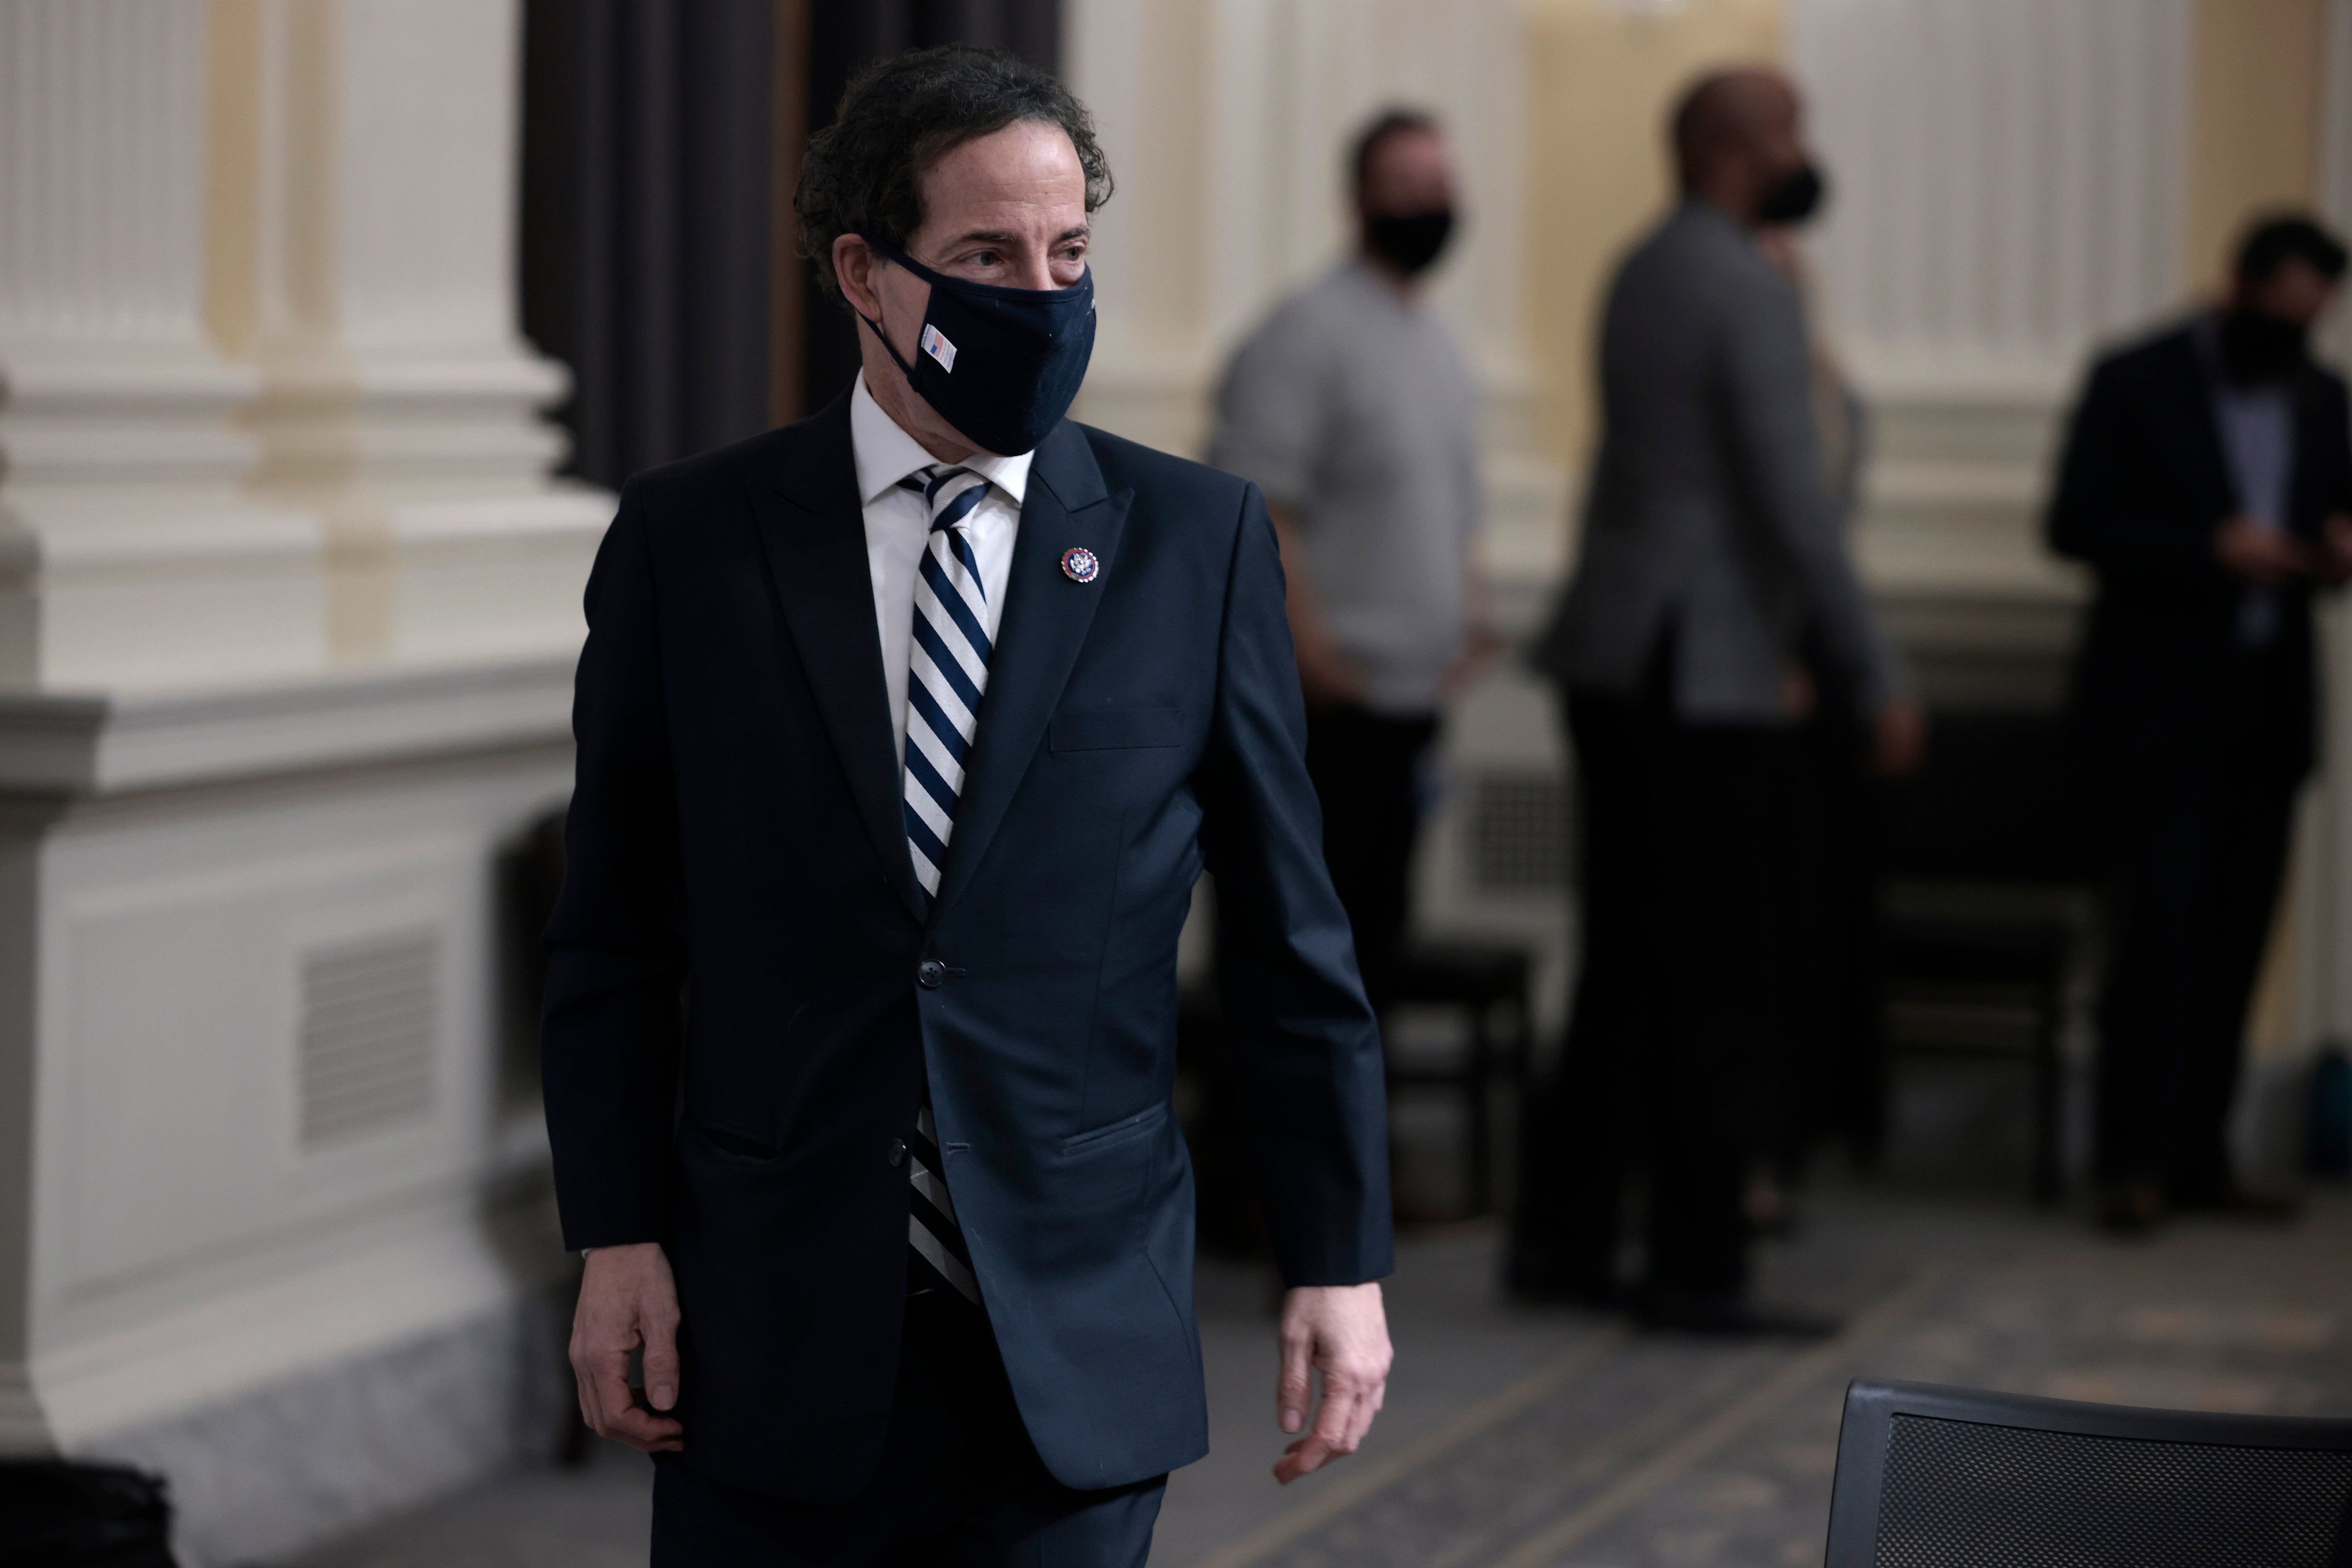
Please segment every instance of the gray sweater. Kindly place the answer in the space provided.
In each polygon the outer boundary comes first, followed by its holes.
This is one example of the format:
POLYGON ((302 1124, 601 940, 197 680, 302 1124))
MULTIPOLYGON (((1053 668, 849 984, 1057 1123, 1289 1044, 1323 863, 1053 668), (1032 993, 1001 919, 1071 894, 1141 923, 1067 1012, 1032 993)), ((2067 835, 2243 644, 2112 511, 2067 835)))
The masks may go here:
POLYGON ((1898 689, 1901 677, 1851 564, 1825 482, 1811 405, 1808 340, 1799 295, 1731 217, 1704 202, 1685 201, 1622 264, 1608 297, 1600 345, 1604 430, 1587 497, 1578 565, 1531 658, 1538 669, 1565 683, 1628 695, 1637 689, 1661 635, 1671 636, 1676 713, 1695 721, 1774 722, 1785 720, 1784 680, 1809 626, 1848 678, 1865 711, 1873 711, 1898 689))

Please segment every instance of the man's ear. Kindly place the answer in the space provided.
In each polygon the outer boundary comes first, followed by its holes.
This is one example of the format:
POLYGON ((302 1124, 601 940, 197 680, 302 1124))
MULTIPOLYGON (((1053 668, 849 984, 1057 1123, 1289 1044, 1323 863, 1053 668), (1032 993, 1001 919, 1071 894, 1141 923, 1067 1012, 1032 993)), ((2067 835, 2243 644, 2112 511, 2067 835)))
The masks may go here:
POLYGON ((837 235, 832 244, 832 259, 836 281, 845 300, 865 319, 879 321, 883 313, 874 274, 884 262, 859 235, 837 235))

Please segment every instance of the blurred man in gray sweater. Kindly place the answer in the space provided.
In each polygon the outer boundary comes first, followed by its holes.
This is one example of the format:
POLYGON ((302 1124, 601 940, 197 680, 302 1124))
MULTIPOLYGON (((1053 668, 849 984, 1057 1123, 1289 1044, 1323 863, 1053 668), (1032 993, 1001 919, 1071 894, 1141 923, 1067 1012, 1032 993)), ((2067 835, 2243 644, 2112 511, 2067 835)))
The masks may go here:
POLYGON ((1562 688, 1581 809, 1583 963, 1562 1072, 1531 1116, 1511 1282, 1525 1293, 1612 1300, 1622 1191, 1633 1150, 1646 1149, 1650 1184, 1646 1274, 1634 1305, 1646 1321, 1734 1334, 1821 1327, 1748 1302, 1741 1187, 1759 1144, 1778 1016, 1776 945, 1790 927, 1774 858, 1790 837, 1793 730, 1816 700, 1799 647, 1810 633, 1871 726, 1877 767, 1902 772, 1916 757, 1922 725, 1850 563, 1826 487, 1811 405, 1808 338, 1799 295, 1755 242, 1760 226, 1803 221, 1820 203, 1823 184, 1801 142, 1799 96, 1778 74, 1753 69, 1706 77, 1685 96, 1672 125, 1683 200, 1621 266, 1607 300, 1600 346, 1603 433, 1586 502, 1578 566, 1533 660, 1562 688))
POLYGON ((1358 226, 1356 251, 1276 307, 1235 352, 1220 385, 1211 463, 1261 486, 1280 534, 1289 616, 1308 718, 1307 765, 1322 808, 1326 860, 1351 922, 1361 976, 1375 1008, 1385 1006, 1411 910, 1410 870, 1421 814, 1421 766, 1435 738, 1443 701, 1475 663, 1484 646, 1469 610, 1476 590, 1471 563, 1480 513, 1474 385, 1446 328, 1421 300, 1422 289, 1454 227, 1454 178, 1441 127, 1424 111, 1396 108, 1376 117, 1356 135, 1347 166, 1358 226))

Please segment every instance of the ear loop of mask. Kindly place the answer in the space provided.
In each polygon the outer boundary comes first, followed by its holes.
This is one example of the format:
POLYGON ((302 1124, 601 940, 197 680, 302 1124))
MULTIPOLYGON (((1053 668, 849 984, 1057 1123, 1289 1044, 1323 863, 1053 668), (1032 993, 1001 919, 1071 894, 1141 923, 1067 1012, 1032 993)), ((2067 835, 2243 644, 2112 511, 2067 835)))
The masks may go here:
MULTIPOLYGON (((889 341, 882 324, 866 316, 852 303, 852 313, 871 331, 884 350, 911 385, 915 375, 915 368, 900 356, 889 341)), ((894 258, 883 255, 868 240, 869 248, 882 260, 897 265, 894 258)), ((877 299, 880 299, 880 290, 876 289, 877 299)))

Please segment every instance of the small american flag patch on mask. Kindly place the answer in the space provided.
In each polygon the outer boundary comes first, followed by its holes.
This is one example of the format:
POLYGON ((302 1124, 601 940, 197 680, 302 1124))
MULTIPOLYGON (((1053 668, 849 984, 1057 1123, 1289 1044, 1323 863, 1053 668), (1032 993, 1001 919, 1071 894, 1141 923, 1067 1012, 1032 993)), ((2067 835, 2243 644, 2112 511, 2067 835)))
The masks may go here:
POLYGON ((927 323, 922 330, 919 340, 920 349, 940 363, 944 370, 951 374, 957 352, 955 345, 934 326, 927 323))

